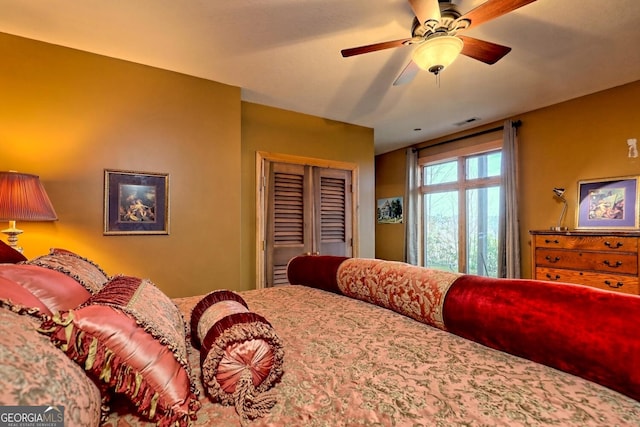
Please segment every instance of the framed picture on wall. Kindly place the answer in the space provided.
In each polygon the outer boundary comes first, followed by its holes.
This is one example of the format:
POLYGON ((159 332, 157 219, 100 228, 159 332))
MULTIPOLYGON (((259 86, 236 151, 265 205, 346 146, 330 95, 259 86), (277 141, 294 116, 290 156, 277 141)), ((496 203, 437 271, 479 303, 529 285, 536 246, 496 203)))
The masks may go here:
POLYGON ((388 224, 403 223, 403 197, 392 197, 390 198, 377 199, 377 222, 380 224, 388 224))
POLYGON ((105 169, 104 174, 104 235, 113 235, 158 234, 169 234, 169 176, 165 173, 157 173, 139 172, 105 169))
POLYGON ((638 207, 639 197, 637 176, 629 176, 595 180, 584 180, 578 182, 578 202, 577 229, 637 229, 639 225, 639 216, 638 207))

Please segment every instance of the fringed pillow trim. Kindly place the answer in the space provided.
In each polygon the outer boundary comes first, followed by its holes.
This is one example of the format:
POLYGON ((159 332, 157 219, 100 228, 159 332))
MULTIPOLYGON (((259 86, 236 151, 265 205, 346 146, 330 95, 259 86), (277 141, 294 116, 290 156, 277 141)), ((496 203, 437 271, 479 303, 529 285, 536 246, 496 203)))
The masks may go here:
MULTIPOLYGON (((212 329, 205 339, 201 353, 201 361, 203 380, 203 384, 213 399, 218 401, 224 405, 234 406, 241 419, 241 424, 246 425, 249 421, 266 415, 277 402, 275 391, 270 388, 281 379, 283 372, 284 351, 280 340, 269 323, 259 316, 252 313, 257 319, 253 322, 233 324, 223 330, 216 330, 212 329), (226 348, 236 343, 245 342, 251 340, 262 340, 268 343, 273 352, 273 365, 267 377, 255 387, 253 383, 251 370, 249 366, 245 367, 241 377, 232 393, 226 392, 216 378, 221 361, 225 354, 226 348)), ((239 315, 231 315, 222 319, 232 323, 230 318, 239 315)))
POLYGON ((92 285, 87 283, 78 275, 72 272, 68 269, 64 267, 60 266, 53 266, 43 262, 35 260, 24 262, 24 264, 45 268, 62 273, 72 278, 76 281, 90 293, 93 294, 95 293, 95 289, 92 285))
POLYGON ((50 255, 63 255, 77 258, 85 262, 86 262, 94 267, 107 278, 109 278, 109 276, 97 263, 92 260, 82 256, 74 252, 68 250, 57 248, 50 248, 50 255))
POLYGON ((190 420, 195 420, 195 414, 200 406, 196 395, 192 393, 188 396, 184 404, 170 407, 158 407, 160 394, 144 378, 141 374, 133 369, 121 358, 106 347, 99 345, 99 339, 73 326, 73 310, 66 313, 58 313, 52 318, 44 322, 41 328, 42 332, 53 333, 60 325, 64 331, 64 341, 51 334, 51 340, 69 357, 74 360, 95 378, 116 392, 127 395, 137 408, 138 413, 157 423, 160 427, 176 426, 183 427, 190 425, 190 420))
POLYGON ((195 348, 200 348, 200 356, 204 388, 212 399, 226 405, 234 405, 242 425, 267 414, 276 403, 276 393, 270 388, 282 378, 284 354, 283 347, 271 324, 262 316, 249 311, 248 306, 241 296, 231 291, 222 290, 211 292, 198 302, 191 313, 191 339, 195 348), (226 376, 225 368, 221 371, 220 366, 226 358, 233 359, 233 347, 258 345, 266 354, 255 359, 248 361, 243 357, 232 362, 234 375, 219 382, 218 374, 226 376))
MULTIPOLYGON (((283 373, 284 350, 280 340, 268 322, 258 319, 252 322, 233 324, 220 332, 212 331, 206 336, 201 355, 202 371, 205 385, 214 387, 215 392, 211 394, 225 404, 232 405, 236 402, 233 394, 225 392, 220 386, 216 379, 219 365, 227 347, 237 343, 256 339, 265 341, 272 347, 274 355, 274 363, 267 377, 256 387, 256 391, 261 393, 266 391, 279 381, 283 373)), ((262 317, 254 314, 258 318, 262 317)))
POLYGON ((50 316, 46 314, 41 312, 39 308, 35 307, 28 307, 20 304, 14 303, 11 299, 0 298, 0 307, 5 308, 14 313, 21 315, 29 315, 41 320, 46 320, 50 318, 50 316))
POLYGON ((234 292, 226 290, 217 290, 208 294, 199 301, 193 308, 191 312, 190 325, 192 345, 197 349, 199 349, 201 344, 200 338, 197 333, 198 329, 198 325, 202 317, 207 310, 208 309, 215 304, 222 301, 234 301, 244 306, 248 311, 248 306, 242 297, 234 292))
MULTIPOLYGON (((176 360, 186 371, 190 379, 190 391, 198 397, 200 393, 196 385, 195 377, 192 372, 192 369, 188 361, 188 356, 186 341, 183 345, 167 338, 164 333, 156 328, 156 326, 140 317, 136 311, 129 308, 128 305, 136 301, 138 292, 143 288, 135 285, 143 281, 147 285, 157 287, 153 282, 127 276, 115 275, 107 291, 103 290, 81 306, 96 305, 106 306, 122 312, 135 320, 136 324, 160 343, 171 350, 176 360), (115 280, 122 281, 120 284, 115 280)), ((185 321, 180 313, 183 336, 187 333, 185 321)), ((179 310, 176 305, 176 311, 179 312, 179 310)))
POLYGON ((93 261, 68 250, 52 248, 47 255, 42 256, 29 260, 20 262, 19 264, 33 265, 62 273, 72 278, 84 287, 92 295, 96 293, 96 284, 86 282, 81 275, 75 273, 63 266, 51 264, 47 257, 58 256, 72 257, 83 261, 95 268, 95 269, 106 278, 100 286, 109 281, 111 278, 100 266, 93 261))
POLYGON ((23 263, 25 264, 32 265, 48 269, 62 273, 72 278, 82 285, 85 289, 91 293, 93 291, 91 286, 90 286, 83 280, 77 275, 73 273, 68 269, 60 266, 53 266, 43 262, 39 262, 38 260, 28 261, 23 263))

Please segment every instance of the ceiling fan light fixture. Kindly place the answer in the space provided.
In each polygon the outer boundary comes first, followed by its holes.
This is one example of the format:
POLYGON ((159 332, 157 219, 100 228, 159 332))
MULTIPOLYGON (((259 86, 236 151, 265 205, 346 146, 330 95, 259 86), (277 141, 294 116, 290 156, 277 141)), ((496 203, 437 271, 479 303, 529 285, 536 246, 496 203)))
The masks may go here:
POLYGON ((430 72, 436 75, 452 63, 458 56, 462 50, 463 46, 463 42, 460 38, 453 36, 439 36, 427 40, 418 46, 414 51, 412 55, 413 61, 422 69, 430 72))

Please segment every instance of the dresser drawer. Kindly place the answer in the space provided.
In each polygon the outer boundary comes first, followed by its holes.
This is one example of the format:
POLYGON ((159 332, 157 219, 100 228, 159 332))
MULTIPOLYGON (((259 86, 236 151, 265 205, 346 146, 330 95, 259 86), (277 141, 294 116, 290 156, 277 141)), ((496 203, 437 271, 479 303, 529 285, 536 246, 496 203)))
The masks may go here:
POLYGON ((637 295, 640 293, 640 285, 638 277, 611 274, 588 272, 539 267, 535 271, 535 278, 541 280, 571 283, 585 285, 607 290, 612 290, 625 293, 637 295))
POLYGON ((640 230, 618 231, 597 231, 575 230, 568 232, 557 232, 546 230, 530 231, 532 238, 532 277, 539 280, 571 283, 631 294, 640 295, 639 261, 640 237, 640 230))
POLYGON ((638 249, 638 238, 633 237, 601 236, 545 235, 535 235, 535 244, 537 248, 553 248, 574 249, 597 250, 601 251, 608 250, 620 252, 633 252, 637 253, 638 249))
POLYGON ((590 270, 618 274, 638 274, 638 261, 637 254, 629 253, 603 252, 599 252, 563 250, 541 248, 536 250, 535 257, 536 266, 554 267, 557 268, 583 270, 590 270))

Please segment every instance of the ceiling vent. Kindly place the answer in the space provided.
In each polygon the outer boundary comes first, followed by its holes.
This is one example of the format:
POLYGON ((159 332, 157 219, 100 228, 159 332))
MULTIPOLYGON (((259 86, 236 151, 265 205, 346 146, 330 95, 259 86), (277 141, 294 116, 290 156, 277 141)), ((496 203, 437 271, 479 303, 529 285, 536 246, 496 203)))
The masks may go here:
POLYGON ((460 122, 454 123, 455 124, 453 125, 458 127, 470 124, 480 120, 481 119, 477 117, 473 117, 471 118, 470 118, 460 122))

